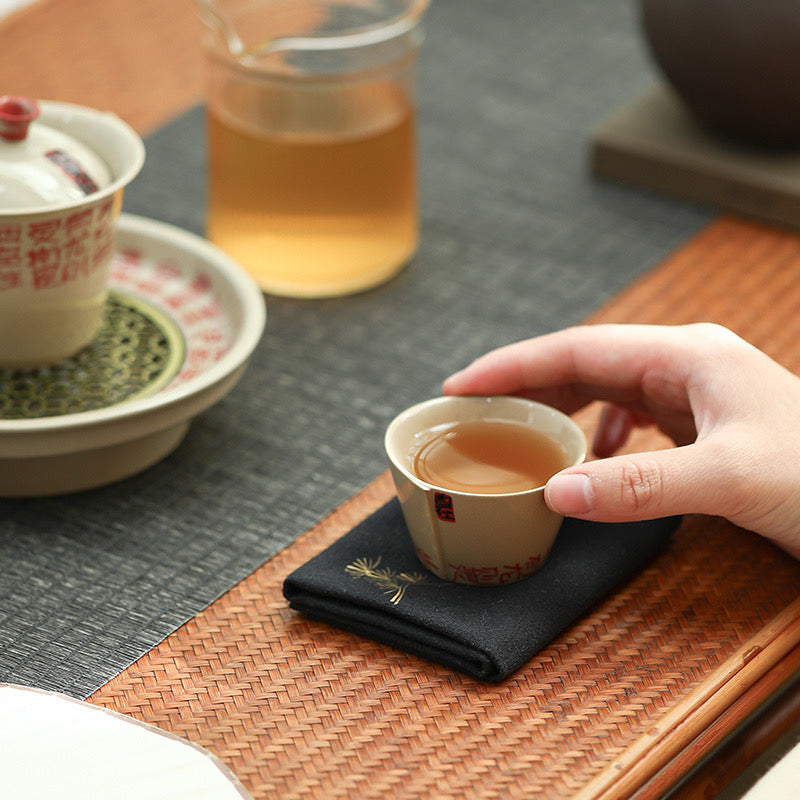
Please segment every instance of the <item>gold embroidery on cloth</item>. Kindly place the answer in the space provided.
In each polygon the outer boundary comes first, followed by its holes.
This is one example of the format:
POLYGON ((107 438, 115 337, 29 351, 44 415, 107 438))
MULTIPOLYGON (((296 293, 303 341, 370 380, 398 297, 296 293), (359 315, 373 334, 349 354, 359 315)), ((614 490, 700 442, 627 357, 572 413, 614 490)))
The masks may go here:
POLYGON ((379 568, 381 556, 374 559, 360 558, 345 567, 345 571, 355 578, 361 578, 375 583, 386 595, 390 595, 390 602, 395 605, 399 604, 409 586, 427 582, 427 577, 421 573, 416 572, 410 573, 403 572, 399 573, 387 568, 379 568))

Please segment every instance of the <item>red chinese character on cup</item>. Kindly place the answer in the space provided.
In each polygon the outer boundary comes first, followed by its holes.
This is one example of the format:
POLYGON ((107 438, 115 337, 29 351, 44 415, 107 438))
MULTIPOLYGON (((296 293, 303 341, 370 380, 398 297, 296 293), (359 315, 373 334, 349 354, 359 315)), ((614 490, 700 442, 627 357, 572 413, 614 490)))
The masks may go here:
POLYGON ((423 564, 428 568, 435 573, 439 571, 436 563, 423 549, 419 547, 414 547, 417 555, 423 564))
POLYGON ((0 245, 8 245, 19 244, 22 239, 22 226, 19 224, 8 224, 4 225, 0 225, 0 245))
POLYGON ((69 233, 74 233, 77 231, 84 230, 90 227, 93 215, 93 208, 89 208, 70 215, 66 218, 66 228, 69 233))
POLYGON ((59 273, 60 261, 60 253, 59 249, 42 247, 28 252, 28 264, 33 276, 33 285, 35 289, 43 289, 61 284, 59 273))
POLYGON ((455 522, 455 517, 452 496, 442 492, 434 492, 434 506, 436 514, 441 520, 449 522, 455 522))
POLYGON ((34 222, 30 223, 27 229, 28 237, 33 244, 43 244, 52 242, 57 237, 61 224, 61 220, 56 219, 34 222))
POLYGON ((22 287, 22 275, 20 271, 16 270, 0 270, 0 291, 4 291, 22 287))
POLYGON ((523 567, 523 571, 526 573, 533 571, 538 568, 541 564, 542 558, 542 554, 538 554, 530 557, 526 562, 523 567))
POLYGON ((96 209, 96 221, 99 223, 104 223, 111 213, 113 206, 113 198, 110 198, 96 209))
POLYGON ((16 269, 20 266, 22 258, 22 252, 20 247, 13 245, 6 245, 0 244, 0 268, 11 268, 16 269))
POLYGON ((478 585, 492 585, 496 583, 499 570, 495 567, 475 567, 464 565, 458 565, 450 564, 453 571, 453 581, 462 582, 478 585))
POLYGON ((66 282, 78 279, 88 272, 88 267, 88 240, 86 236, 72 237, 65 243, 62 253, 62 267, 61 276, 62 282, 66 282))

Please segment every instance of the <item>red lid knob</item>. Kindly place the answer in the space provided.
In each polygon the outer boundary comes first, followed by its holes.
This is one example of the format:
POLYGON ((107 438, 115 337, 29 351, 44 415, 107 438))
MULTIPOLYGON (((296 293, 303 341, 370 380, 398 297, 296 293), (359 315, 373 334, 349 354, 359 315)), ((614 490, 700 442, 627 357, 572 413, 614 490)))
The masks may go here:
POLYGON ((25 139, 29 124, 38 117, 40 112, 38 104, 33 100, 19 96, 5 95, 0 98, 0 138, 11 141, 17 141, 25 139))

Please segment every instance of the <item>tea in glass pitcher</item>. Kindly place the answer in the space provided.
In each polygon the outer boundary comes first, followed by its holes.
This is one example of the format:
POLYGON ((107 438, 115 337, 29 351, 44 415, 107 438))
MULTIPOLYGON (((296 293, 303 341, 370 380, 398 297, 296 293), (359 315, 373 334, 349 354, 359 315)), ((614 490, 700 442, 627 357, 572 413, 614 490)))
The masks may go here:
POLYGON ((416 251, 418 238, 413 71, 421 36, 420 25, 426 2, 268 2, 230 2, 202 2, 211 30, 207 36, 209 193, 207 237, 240 262, 267 292, 286 296, 318 297, 344 294, 369 288, 394 276, 416 251))

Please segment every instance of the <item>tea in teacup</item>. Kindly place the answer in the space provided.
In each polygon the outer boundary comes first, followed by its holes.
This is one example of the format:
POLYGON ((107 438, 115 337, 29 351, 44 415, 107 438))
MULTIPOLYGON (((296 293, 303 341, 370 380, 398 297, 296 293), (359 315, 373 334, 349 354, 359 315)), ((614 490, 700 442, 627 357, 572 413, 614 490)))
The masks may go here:
POLYGON ((416 434, 409 455, 410 470, 426 483, 446 489, 471 493, 499 494, 527 491, 544 485, 551 476, 568 466, 568 456, 565 446, 521 421, 485 418, 460 421, 436 426, 416 434))

